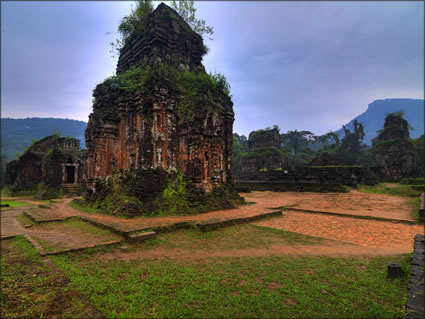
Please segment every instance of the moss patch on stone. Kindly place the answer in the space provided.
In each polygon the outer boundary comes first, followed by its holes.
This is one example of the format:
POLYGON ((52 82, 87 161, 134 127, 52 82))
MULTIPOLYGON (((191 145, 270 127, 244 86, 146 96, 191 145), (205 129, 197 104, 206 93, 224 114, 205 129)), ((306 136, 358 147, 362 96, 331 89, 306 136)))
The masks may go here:
POLYGON ((163 169, 148 169, 146 170, 138 170, 134 172, 126 174, 118 175, 107 183, 97 182, 96 187, 96 192, 86 196, 85 204, 89 207, 100 209, 103 212, 124 217, 151 216, 184 215, 196 214, 214 210, 229 209, 244 204, 244 200, 239 195, 233 185, 227 184, 214 187, 212 191, 207 193, 201 189, 194 186, 190 179, 186 178, 179 172, 168 172, 163 169))
POLYGON ((118 103, 121 99, 130 98, 136 93, 141 92, 146 96, 153 95, 156 90, 163 88, 172 92, 174 96, 179 97, 177 105, 178 114, 180 118, 188 118, 193 119, 195 113, 203 111, 200 105, 212 106, 217 104, 216 98, 229 98, 230 94, 230 86, 223 75, 219 74, 209 74, 202 72, 181 71, 176 68, 162 63, 158 62, 152 65, 146 65, 142 67, 132 67, 129 71, 110 77, 96 87, 93 94, 94 98, 93 110, 102 114, 104 118, 118 118, 119 114, 119 104, 109 103, 108 99, 117 99, 118 103))

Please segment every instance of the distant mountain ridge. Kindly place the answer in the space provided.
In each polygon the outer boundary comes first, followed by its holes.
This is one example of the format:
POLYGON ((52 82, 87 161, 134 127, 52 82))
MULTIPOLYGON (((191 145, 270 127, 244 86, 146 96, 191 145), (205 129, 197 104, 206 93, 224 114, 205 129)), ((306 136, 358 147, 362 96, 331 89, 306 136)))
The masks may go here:
MULTIPOLYGON (((365 135, 364 142, 371 146, 372 140, 378 135, 377 131, 382 129, 384 125, 384 121, 387 114, 399 111, 404 112, 404 117, 413 129, 409 131, 411 138, 415 139, 424 134, 424 100, 416 99, 404 99, 399 98, 395 99, 376 100, 369 104, 367 110, 350 121, 346 126, 352 130, 354 121, 356 120, 364 125, 365 135)), ((336 132, 340 137, 344 136, 344 132, 342 128, 334 132, 336 132)))
POLYGON ((81 143, 81 148, 85 148, 85 140, 84 135, 87 124, 86 122, 71 119, 49 118, 27 118, 23 119, 1 118, 1 154, 4 161, 10 161, 14 159, 16 153, 22 153, 29 144, 35 139, 41 139, 47 136, 54 134, 55 132, 62 136, 68 136, 80 139, 81 143))

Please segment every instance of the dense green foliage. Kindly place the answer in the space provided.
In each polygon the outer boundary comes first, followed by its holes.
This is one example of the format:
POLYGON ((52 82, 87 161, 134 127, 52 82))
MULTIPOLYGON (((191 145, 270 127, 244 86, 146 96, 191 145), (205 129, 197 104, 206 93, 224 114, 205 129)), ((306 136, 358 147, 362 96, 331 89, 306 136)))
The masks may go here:
MULTIPOLYGON (((306 131, 290 131, 281 134, 281 148, 282 154, 288 158, 289 168, 307 165, 316 157, 325 152, 329 154, 336 164, 341 165, 355 165, 365 167, 376 167, 376 148, 385 146, 396 142, 395 140, 380 141, 379 144, 375 139, 374 146, 369 146, 363 142, 365 135, 365 130, 363 124, 354 120, 349 127, 343 126, 343 136, 330 132, 320 136, 316 136, 312 132, 306 131)), ((242 170, 242 158, 253 152, 247 152, 248 146, 247 137, 234 134, 233 158, 234 162, 233 172, 238 175, 242 170)), ((416 170, 414 176, 425 176, 425 167, 424 134, 415 140, 411 140, 415 150, 416 170)), ((262 136, 270 128, 253 131, 250 135, 250 137, 262 136)), ((395 134, 398 132, 393 132, 390 134, 395 134)), ((252 156, 259 155, 253 153, 252 156)), ((402 116, 401 112, 398 116, 402 116)))
POLYGON ((122 18, 118 27, 119 38, 114 41, 116 42, 110 42, 111 48, 110 52, 115 58, 114 54, 119 55, 122 48, 131 35, 137 33, 144 33, 146 30, 146 19, 147 15, 153 11, 153 5, 151 0, 135 0, 135 6, 129 15, 122 18))
POLYGON ((297 156, 303 152, 309 145, 314 140, 314 136, 312 132, 308 131, 300 131, 294 130, 296 131, 289 131, 285 134, 281 134, 281 146, 288 149, 294 156, 297 156))
MULTIPOLYGON (((197 33, 202 36, 207 35, 212 36, 214 33, 213 27, 206 25, 205 20, 196 18, 196 10, 197 10, 194 6, 194 0, 181 0, 177 1, 173 0, 171 2, 171 7, 189 24, 193 31, 197 33)), ((209 39, 212 40, 211 36, 209 39)))
POLYGON ((423 135, 413 141, 412 140, 415 152, 416 167, 415 176, 425 177, 425 150, 424 145, 425 147, 425 142, 424 135, 423 135))
POLYGON ((234 175, 239 173, 242 172, 242 153, 248 152, 249 148, 248 146, 248 142, 247 138, 243 135, 239 136, 237 133, 233 133, 233 140, 232 153, 233 157, 232 166, 232 171, 234 175))
MULTIPOLYGON (((110 53, 119 55, 120 51, 131 36, 135 34, 144 34, 147 30, 147 17, 154 9, 152 0, 135 0, 135 7, 128 16, 124 16, 121 20, 118 28, 119 38, 110 43, 112 49, 111 49, 110 53)), ((185 0, 175 1, 171 1, 171 6, 177 13, 187 24, 182 26, 189 30, 187 31, 192 31, 192 30, 202 36, 207 35, 212 36, 214 33, 214 29, 206 24, 205 20, 196 18, 196 10, 193 0, 185 0)), ((168 9, 168 13, 176 18, 175 13, 168 9)), ((206 51, 208 51, 208 49, 205 45, 206 51)))
POLYGON ((399 184, 402 185, 425 185, 425 178, 403 178, 400 182, 399 184))
MULTIPOLYGON (((155 87, 166 87, 176 95, 181 97, 178 106, 178 114, 180 118, 192 118, 195 113, 203 110, 200 105, 210 106, 215 105, 215 97, 230 97, 230 86, 226 80, 225 76, 221 74, 208 74, 204 72, 191 72, 187 70, 183 72, 173 67, 163 63, 156 63, 151 66, 139 67, 133 67, 127 72, 110 77, 95 89, 94 94, 95 99, 93 107, 95 111, 99 103, 97 97, 107 91, 110 96, 115 97, 123 96, 133 94, 138 91, 149 94, 152 94, 155 87)), ((101 112, 108 116, 112 116, 117 114, 118 110, 116 106, 112 105, 109 109, 102 108, 101 112)))
POLYGON ((116 177, 111 181, 107 183, 100 183, 96 185, 96 193, 88 196, 85 202, 78 202, 75 208, 88 207, 98 209, 102 212, 127 217, 148 216, 183 215, 196 214, 213 210, 234 208, 236 206, 244 204, 244 200, 239 195, 236 191, 233 186, 225 184, 218 186, 214 186, 212 191, 208 193, 201 189, 194 186, 191 180, 183 176, 181 172, 167 172, 162 169, 150 170, 138 170, 129 174, 126 178, 116 177))
POLYGON ((249 136, 249 140, 252 141, 259 140, 259 139, 263 140, 273 137, 274 131, 274 130, 278 130, 276 131, 280 132, 280 128, 276 125, 274 125, 273 128, 269 127, 267 127, 264 129, 259 129, 251 132, 249 136))

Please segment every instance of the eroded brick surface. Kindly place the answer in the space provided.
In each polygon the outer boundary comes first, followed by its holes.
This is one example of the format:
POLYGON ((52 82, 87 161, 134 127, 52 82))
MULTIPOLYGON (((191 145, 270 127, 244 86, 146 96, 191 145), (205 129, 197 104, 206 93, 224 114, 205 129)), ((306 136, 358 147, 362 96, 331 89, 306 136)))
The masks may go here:
MULTIPOLYGON (((165 77, 156 82, 151 76, 141 88, 130 92, 123 86, 115 90, 114 83, 106 82, 98 85, 94 92, 95 101, 86 132, 86 143, 88 151, 88 169, 89 183, 95 180, 105 180, 119 171, 127 171, 159 169, 172 170, 179 169, 199 187, 206 191, 210 191, 214 185, 219 185, 230 180, 232 152, 233 103, 227 93, 219 94, 206 88, 205 92, 197 93, 201 101, 195 105, 186 106, 191 110, 186 112, 182 111, 183 100, 177 84, 165 77)), ((168 67, 180 70, 206 74, 201 62, 205 50, 201 37, 191 30, 183 20, 170 8, 162 4, 148 16, 146 32, 132 35, 121 51, 117 69, 118 74, 123 74, 128 70, 168 67)))

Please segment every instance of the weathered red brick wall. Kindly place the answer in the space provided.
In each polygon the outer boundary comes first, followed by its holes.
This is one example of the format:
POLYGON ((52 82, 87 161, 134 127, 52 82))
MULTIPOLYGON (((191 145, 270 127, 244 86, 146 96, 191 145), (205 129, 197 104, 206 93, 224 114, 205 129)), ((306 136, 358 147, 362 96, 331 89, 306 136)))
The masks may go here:
POLYGON ((207 191, 211 190, 213 184, 218 185, 228 181, 232 163, 232 136, 233 116, 220 114, 220 111, 210 111, 197 121, 198 125, 191 125, 179 124, 177 113, 171 103, 167 103, 167 98, 152 104, 152 108, 148 103, 144 108, 143 104, 138 112, 120 112, 118 120, 101 119, 99 115, 91 114, 86 134, 86 142, 88 150, 88 179, 99 178, 103 180, 121 170, 162 168, 167 169, 180 169, 185 176, 192 177, 195 183, 207 191))

